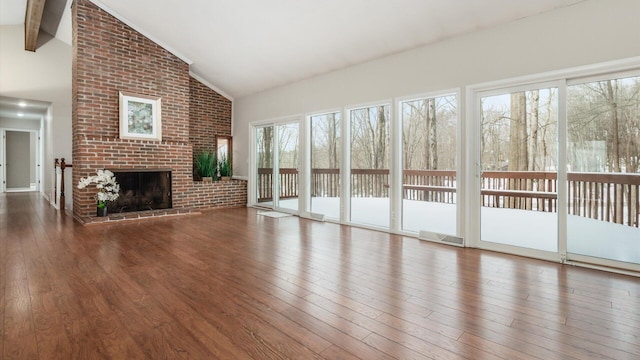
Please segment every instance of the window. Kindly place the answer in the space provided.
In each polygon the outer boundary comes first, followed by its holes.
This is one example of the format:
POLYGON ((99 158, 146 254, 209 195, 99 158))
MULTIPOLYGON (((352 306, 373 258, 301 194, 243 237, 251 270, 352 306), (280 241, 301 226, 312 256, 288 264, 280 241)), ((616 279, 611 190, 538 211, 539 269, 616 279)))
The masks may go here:
POLYGON ((326 114, 316 115, 310 117, 311 140, 311 182, 310 186, 311 196, 311 212, 322 214, 329 218, 336 219, 340 219, 340 171, 341 149, 341 113, 335 112, 326 114))
POLYGON ((402 230, 417 232, 422 230, 451 235, 456 235, 456 200, 457 100, 455 95, 414 99, 400 102, 400 114, 402 125, 402 230))

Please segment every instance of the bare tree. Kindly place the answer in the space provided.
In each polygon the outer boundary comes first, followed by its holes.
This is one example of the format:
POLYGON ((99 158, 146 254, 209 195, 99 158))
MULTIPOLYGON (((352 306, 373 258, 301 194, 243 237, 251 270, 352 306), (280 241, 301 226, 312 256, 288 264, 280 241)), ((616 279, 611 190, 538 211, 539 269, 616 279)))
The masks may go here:
POLYGON ((375 123, 374 148, 373 151, 374 156, 373 161, 373 168, 378 169, 388 168, 387 163, 387 159, 388 137, 387 130, 388 126, 384 106, 377 106, 377 120, 375 123))
POLYGON ((402 139, 403 143, 403 165, 404 169, 419 169, 423 168, 416 160, 421 156, 421 152, 419 148, 424 141, 425 137, 424 122, 423 115, 425 111, 425 100, 416 100, 414 101, 408 101, 403 103, 403 135, 402 139))
POLYGON ((353 110, 351 112, 351 159, 353 168, 368 169, 384 169, 388 168, 388 145, 389 147, 388 120, 389 110, 388 106, 377 106, 368 108, 353 110))
POLYGON ((510 132, 510 144, 508 169, 511 171, 518 171, 527 170, 528 166, 527 165, 528 156, 527 151, 527 130, 526 107, 526 97, 524 92, 511 93, 510 132))
POLYGON ((273 149, 272 145, 273 139, 273 127, 269 126, 270 127, 266 127, 258 129, 257 139, 258 159, 258 168, 270 168, 273 166, 272 159, 273 153, 272 155, 273 149))
POLYGON ((613 80, 615 85, 612 85, 612 79, 605 82, 599 82, 598 84, 605 99, 610 114, 611 126, 610 133, 612 137, 610 144, 612 156, 611 163, 612 163, 614 172, 621 172, 620 161, 620 151, 619 122, 617 98, 618 86, 617 81, 613 80))
POLYGON ((330 113, 311 117, 311 126, 312 168, 328 168, 337 169, 340 165, 340 113, 330 113))
POLYGON ((438 167, 437 135, 437 128, 435 98, 426 99, 426 121, 428 137, 425 143, 426 147, 427 147, 425 152, 427 157, 426 161, 427 165, 427 169, 437 169, 438 167))
POLYGON ((339 145, 339 120, 336 116, 336 114, 329 114, 327 123, 328 151, 329 168, 339 168, 339 151, 338 153, 339 145))
POLYGON ((539 119, 539 90, 534 90, 529 92, 530 113, 530 122, 529 120, 530 128, 530 142, 530 149, 529 153, 531 158, 528 164, 528 169, 526 170, 532 171, 537 170, 536 165, 536 159, 538 156, 538 141, 539 119))
POLYGON ((407 101, 402 103, 403 151, 403 163, 404 169, 418 170, 433 169, 455 169, 456 163, 456 142, 457 134, 456 111, 456 100, 455 96, 438 97, 407 101))

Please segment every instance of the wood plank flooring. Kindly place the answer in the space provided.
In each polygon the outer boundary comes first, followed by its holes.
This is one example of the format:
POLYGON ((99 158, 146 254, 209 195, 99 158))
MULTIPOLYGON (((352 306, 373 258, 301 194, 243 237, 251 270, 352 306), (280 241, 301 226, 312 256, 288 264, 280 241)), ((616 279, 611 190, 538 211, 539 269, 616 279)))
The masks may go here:
POLYGON ((82 226, 53 209, 38 194, 0 194, 0 359, 451 359, 640 359, 640 279, 473 249, 461 249, 373 231, 289 217, 276 219, 257 215, 254 209, 218 210, 198 215, 110 225, 82 226))

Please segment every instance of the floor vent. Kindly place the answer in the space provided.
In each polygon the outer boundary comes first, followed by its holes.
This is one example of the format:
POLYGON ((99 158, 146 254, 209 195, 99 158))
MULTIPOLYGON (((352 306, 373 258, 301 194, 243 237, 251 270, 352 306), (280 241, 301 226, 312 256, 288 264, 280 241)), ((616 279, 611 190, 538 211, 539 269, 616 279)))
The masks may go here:
POLYGON ((325 216, 324 214, 316 213, 310 213, 310 217, 315 220, 321 221, 325 221, 325 216))
POLYGON ((424 230, 421 230, 418 237, 419 239, 424 240, 448 244, 461 247, 464 247, 464 239, 461 237, 437 233, 424 230))
POLYGON ((320 213, 306 212, 302 212, 300 213, 300 217, 301 217, 318 221, 325 221, 325 215, 320 213))

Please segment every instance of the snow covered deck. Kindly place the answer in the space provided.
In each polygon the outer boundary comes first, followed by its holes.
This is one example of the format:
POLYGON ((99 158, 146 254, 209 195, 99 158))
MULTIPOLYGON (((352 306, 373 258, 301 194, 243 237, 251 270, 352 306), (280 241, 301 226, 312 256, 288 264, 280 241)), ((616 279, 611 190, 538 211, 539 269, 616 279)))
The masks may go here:
MULTIPOLYGON (((557 252, 557 213, 511 209, 483 207, 481 213, 481 239, 486 241, 554 252, 557 252)), ((640 229, 632 227, 568 214, 568 235, 567 246, 570 253, 602 258, 632 263, 640 264, 640 229)), ((456 235, 456 212, 455 205, 422 201, 404 200, 403 230, 417 232, 421 230, 456 235)), ((389 227, 389 198, 353 198, 351 206, 352 222, 381 227, 389 227)), ((330 218, 339 218, 340 198, 314 197, 312 201, 312 212, 321 213, 330 218)), ((295 209, 297 205, 297 199, 280 200, 280 206, 284 208, 295 209)))

